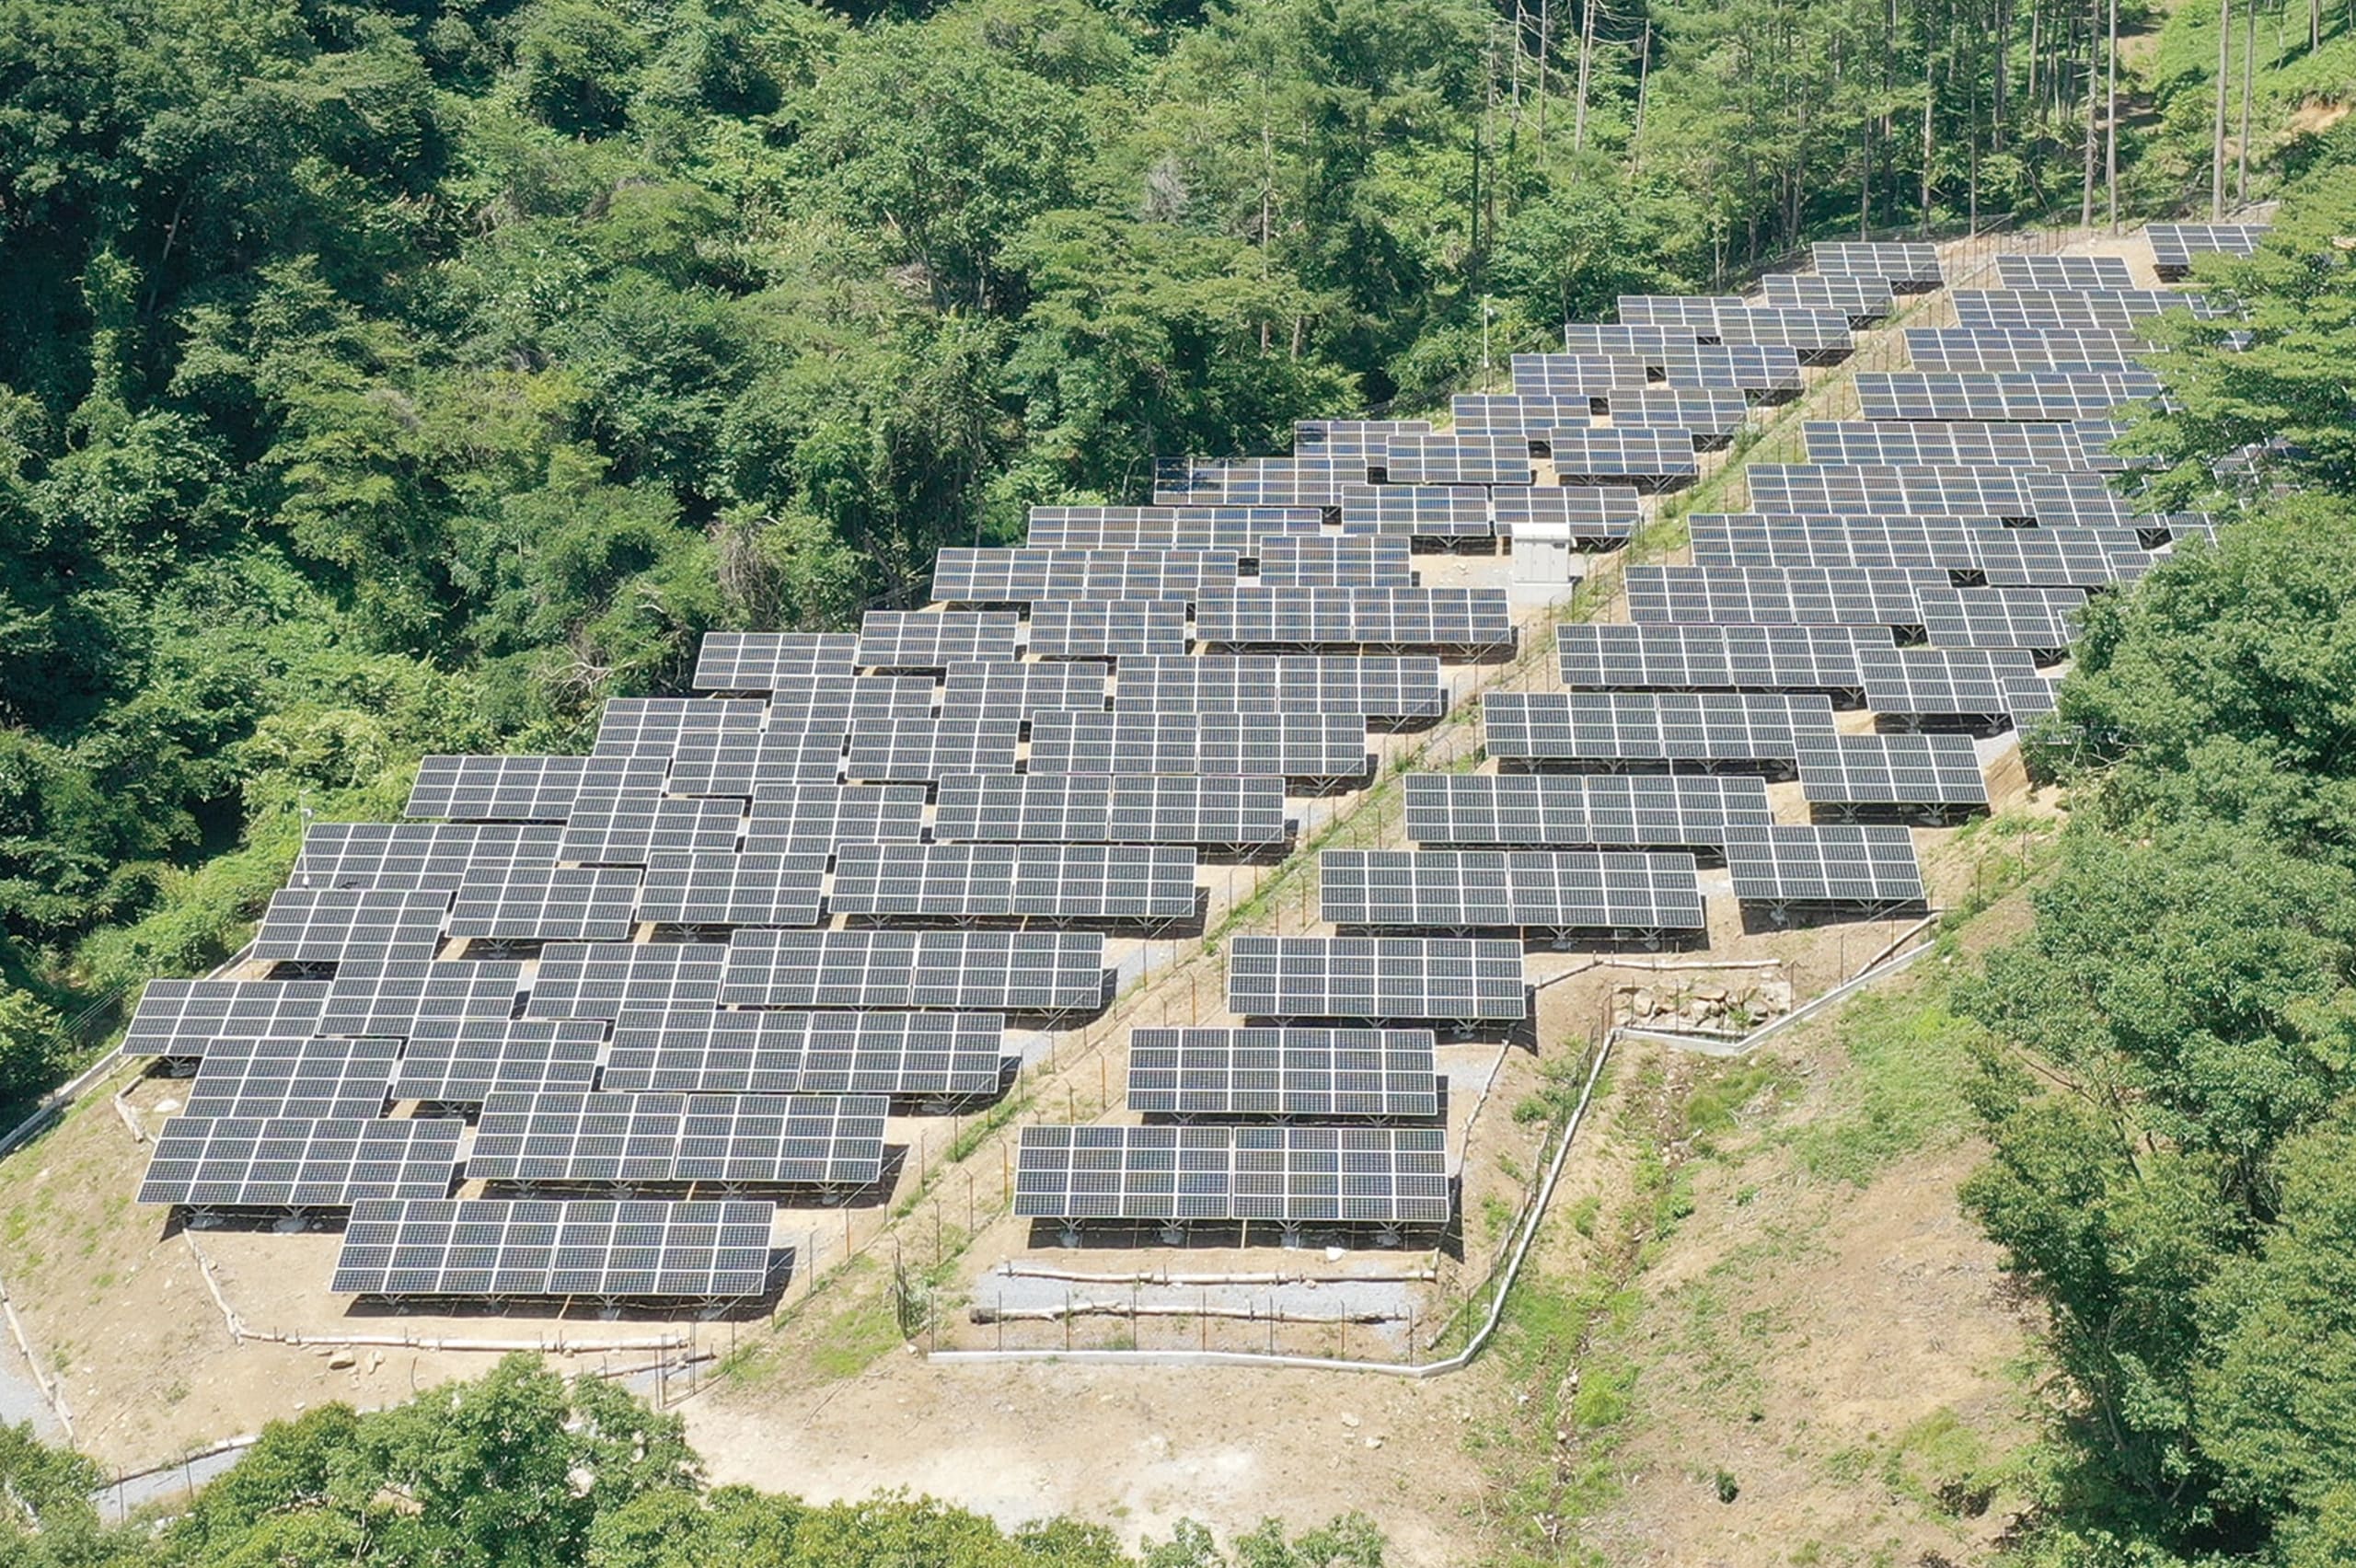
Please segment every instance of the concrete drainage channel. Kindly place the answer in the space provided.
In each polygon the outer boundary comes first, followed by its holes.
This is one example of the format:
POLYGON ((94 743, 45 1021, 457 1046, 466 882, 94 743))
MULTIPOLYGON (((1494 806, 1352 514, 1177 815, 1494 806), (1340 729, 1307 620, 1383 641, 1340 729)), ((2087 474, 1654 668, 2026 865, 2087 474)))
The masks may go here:
POLYGON ((1236 1351, 1023 1348, 946 1350, 929 1352, 928 1360, 951 1365, 1060 1361, 1097 1365, 1253 1366, 1387 1375, 1419 1379, 1452 1374, 1470 1366, 1485 1347, 1501 1322, 1505 1306, 1530 1252, 1613 1047, 1622 1038, 1654 1042, 1725 1059, 1745 1055, 1784 1031, 1818 1017, 1858 993, 1899 974, 1938 944, 1929 933, 1941 916, 1934 912, 1854 976, 1736 1041, 1618 1025, 1604 1035, 1533 1201, 1528 1205, 1503 1268, 1489 1281, 1490 1303, 1481 1323, 1461 1350, 1438 1360, 1414 1364, 1236 1351))

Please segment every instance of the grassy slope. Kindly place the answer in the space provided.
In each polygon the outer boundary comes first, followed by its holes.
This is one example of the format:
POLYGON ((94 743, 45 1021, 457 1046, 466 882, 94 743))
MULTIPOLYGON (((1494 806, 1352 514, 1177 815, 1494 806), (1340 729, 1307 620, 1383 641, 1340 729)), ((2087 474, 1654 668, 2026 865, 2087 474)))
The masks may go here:
MULTIPOLYGON (((1486 1525, 1498 1561, 1516 1563, 1677 1562, 1922 1563, 1978 1562, 2035 1493, 2032 1343, 1987 1246, 1958 1207, 1955 1186, 1979 1158, 1959 1096, 1972 1030, 1946 1006, 1953 968, 2027 918, 2017 891, 1956 922, 1942 951, 1895 982, 1738 1061, 1720 1062, 1641 1045, 1622 1048, 1584 1191, 1565 1197, 1536 1272, 1518 1293, 1497 1350, 1511 1394, 1471 1436, 1493 1480, 1486 1525)), ((1991 892, 2017 883, 2049 829, 2005 818, 1974 833, 1991 892)))

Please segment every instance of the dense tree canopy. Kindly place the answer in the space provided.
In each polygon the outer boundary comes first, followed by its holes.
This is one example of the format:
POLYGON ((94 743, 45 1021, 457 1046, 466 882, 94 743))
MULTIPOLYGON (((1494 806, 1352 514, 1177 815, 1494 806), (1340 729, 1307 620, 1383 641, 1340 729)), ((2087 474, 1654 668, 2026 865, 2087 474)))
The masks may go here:
POLYGON ((2146 421, 2138 436, 2176 462, 2170 488, 2236 516, 2214 548, 2193 544, 2133 588, 2094 604, 2054 720, 2038 737, 2042 758, 2076 786, 2062 865, 2037 895, 2034 931, 1993 956, 1965 1005, 2015 1048, 1990 1055, 1974 1093, 1994 1155, 1965 1188, 1966 1202, 2050 1308, 2068 1436, 2062 1486, 2031 1555, 2058 1563, 2343 1562, 2356 1521, 2356 1432, 2348 1416, 2356 1334, 2351 1282, 2356 1062, 2356 711, 2349 705, 2356 633, 2356 472, 2339 456, 2330 367, 2346 363, 2349 258, 2330 242, 2356 226, 2356 181, 2329 167, 2292 189, 2280 229, 2257 258, 2203 278, 2248 302, 2256 340, 2245 349, 2194 326, 2157 358, 2182 406, 2146 421), (2266 461, 2243 512, 2230 495, 2248 470, 2214 461, 2278 429, 2297 447, 2266 461))

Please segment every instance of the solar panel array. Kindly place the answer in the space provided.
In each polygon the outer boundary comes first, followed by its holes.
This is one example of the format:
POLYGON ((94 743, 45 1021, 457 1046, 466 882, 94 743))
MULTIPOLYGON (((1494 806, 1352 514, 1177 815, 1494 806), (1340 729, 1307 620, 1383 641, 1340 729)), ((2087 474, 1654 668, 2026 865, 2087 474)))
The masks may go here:
POLYGON ((1208 655, 1187 658, 1142 658, 1119 662, 1114 712, 1283 714, 1355 714, 1376 720, 1397 721, 1437 718, 1445 710, 1448 698, 1438 658, 1425 655, 1354 657, 1338 655, 1208 655))
POLYGON ((770 1280, 771 1207, 747 1202, 436 1200, 359 1202, 352 1212, 329 1289, 339 1292, 389 1298, 534 1298, 542 1297, 723 1299, 758 1295, 770 1280))
POLYGON ((1703 908, 1691 854, 1567 850, 1326 850, 1318 857, 1322 917, 1341 928, 1394 928, 1651 931, 1702 928, 1703 908))
POLYGON ((2269 231, 2268 225, 2179 224, 2152 224, 2145 232, 2153 252, 2155 269, 2163 279, 2180 279, 2189 274, 2198 256, 2211 253, 2247 258, 2269 231))
POLYGON ((1195 1125, 1191 1126, 1032 1126, 1022 1130, 1013 1207, 1018 1216, 1074 1221, 1093 1218, 1355 1223, 1386 1225, 1445 1225, 1454 1210, 1444 1128, 1195 1125))
MULTIPOLYGON (((134 1015, 124 1047, 199 1065, 141 1196, 190 1206, 352 1210, 338 1287, 387 1297, 726 1297, 772 1280, 767 1206, 451 1199, 456 1182, 856 1188, 880 1179, 888 1101, 992 1095, 1002 1083, 1009 1017, 1056 1025, 1101 1009, 1112 989, 1108 934, 1152 933, 1200 913, 1197 850, 1253 854, 1291 842, 1290 782, 1355 785, 1372 777, 1369 728, 1443 715, 1449 660, 1490 657, 1516 641, 1512 598, 1437 548, 1483 555, 1541 531, 1608 548, 1644 526, 1643 492, 1692 478, 1750 416, 1941 273, 1934 247, 1838 244, 1747 298, 1630 297, 1617 325, 1568 325, 1561 354, 1515 355, 1511 393, 1460 397, 1452 429, 1384 419, 1301 421, 1289 457, 1156 459, 1156 505, 1035 508, 1021 545, 941 551, 930 608, 870 611, 858 632, 713 633, 682 697, 614 698, 587 756, 429 757, 399 824, 317 824, 259 928, 247 979, 156 986, 134 1015)), ((1039 1218, 1444 1224, 1454 1202, 1443 1130, 1315 1124, 1431 1118, 1440 1107, 1433 1035, 1387 1023, 1511 1024, 1529 1013, 1521 940, 1701 933, 1701 855, 1727 864, 1736 898, 1780 918, 1802 905, 1883 915, 1924 896, 1907 828, 1854 817, 1946 815, 1987 805, 1977 731, 2051 710, 2054 683, 2038 663, 2066 650, 2086 594, 2134 578, 2206 520, 2143 517, 2113 484, 2125 406, 2165 397, 2142 324, 2189 296, 2136 288, 2113 258, 2001 259, 1997 289, 1957 295, 1958 328, 1908 331, 1914 368, 1858 376, 1863 421, 1807 424, 1808 463, 1751 467, 1751 512, 1691 519, 1693 565, 1628 569, 1630 623, 1561 628, 1562 693, 1488 692, 1482 719, 1496 772, 1406 777, 1407 849, 1327 850, 1319 864, 1322 914, 1350 935, 1229 938, 1229 1005, 1245 1027, 1138 1031, 1128 1068, 1132 1111, 1224 1124, 1031 1130, 1017 1164, 1018 1210, 1039 1218), (1792 774, 1817 823, 1777 823, 1760 770, 1792 774), (1835 726, 1834 701, 1871 708, 1884 730, 1835 726)), ((2247 248, 2248 235, 2153 232, 2155 257, 2247 248)))
POLYGON ((1748 775, 1409 774, 1403 782, 1406 836, 1422 846, 1468 847, 1685 847, 1722 846, 1729 824, 1764 824, 1773 821, 1764 781, 1748 775))
POLYGON ((1483 698, 1484 743, 1490 755, 1513 763, 1591 766, 1685 762, 1716 765, 1794 763, 1800 737, 1833 732, 1830 698, 1814 694, 1576 691, 1562 693, 1494 692, 1483 698))
POLYGON ((1429 1118, 1439 1112, 1435 1036, 1427 1030, 1244 1027, 1137 1029, 1130 1034, 1126 1102, 1132 1111, 1187 1117, 1279 1116, 1322 1119, 1351 1117, 1429 1118))
POLYGON ((1519 943, 1511 940, 1435 938, 1237 937, 1229 943, 1228 1008, 1244 1018, 1435 1020, 1517 1020, 1528 1015, 1529 999, 1519 943))
POLYGON ((1280 775, 1207 775, 1174 772, 950 776, 941 781, 936 836, 949 842, 1111 843, 1235 847, 1278 846, 1289 840, 1285 780, 1280 775))
POLYGON ((1276 588, 1207 594, 1197 608, 1196 628, 1200 641, 1210 647, 1414 647, 1476 650, 1509 645, 1515 640, 1509 600, 1503 588, 1276 588))

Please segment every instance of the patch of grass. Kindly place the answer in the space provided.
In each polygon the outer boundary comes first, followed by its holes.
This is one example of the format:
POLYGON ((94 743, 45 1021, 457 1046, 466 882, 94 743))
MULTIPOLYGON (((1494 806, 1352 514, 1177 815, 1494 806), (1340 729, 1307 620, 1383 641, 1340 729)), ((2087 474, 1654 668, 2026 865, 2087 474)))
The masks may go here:
POLYGON ((1794 1135, 1795 1152, 1811 1174, 1863 1187, 1895 1159, 1960 1136, 1969 1124, 1969 1112, 1958 1090, 1969 1076, 1970 1048, 1981 1033, 1977 1026, 1949 1010, 1947 984, 1941 974, 1898 993, 1869 993, 1854 999, 1839 1014, 1840 1039, 1851 1064, 1836 1086, 1837 1109, 1794 1135))
POLYGON ((1492 1193, 1484 1195, 1481 1203, 1483 1220, 1487 1234, 1491 1237, 1502 1236, 1513 1223, 1514 1212, 1512 1205, 1498 1194, 1492 1193))

